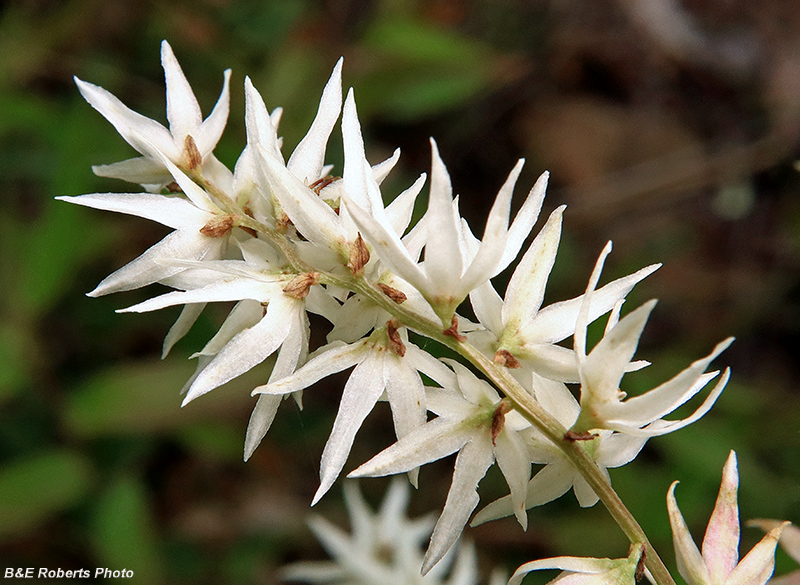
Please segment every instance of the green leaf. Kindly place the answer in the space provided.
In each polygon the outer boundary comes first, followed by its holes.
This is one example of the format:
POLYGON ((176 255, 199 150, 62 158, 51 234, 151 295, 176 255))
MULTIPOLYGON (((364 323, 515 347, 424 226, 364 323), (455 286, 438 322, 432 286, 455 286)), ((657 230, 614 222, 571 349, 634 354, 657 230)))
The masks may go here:
POLYGON ((71 507, 84 498, 92 482, 93 471, 88 460, 79 453, 69 450, 55 449, 50 451, 12 463, 0 471, 0 539, 33 529, 55 514, 71 507))
POLYGON ((64 424, 71 433, 83 438, 106 436, 143 435, 183 428, 202 420, 218 420, 233 413, 238 414, 254 405, 254 401, 249 396, 250 391, 268 378, 269 366, 261 366, 181 408, 181 389, 194 371, 195 361, 164 360, 145 361, 114 367, 95 374, 77 387, 70 395, 64 407, 64 424))
POLYGON ((117 570, 127 569, 134 572, 135 582, 155 585, 164 582, 164 564, 160 549, 160 545, 145 488, 142 483, 131 477, 122 477, 109 487, 97 503, 92 533, 93 545, 99 566, 117 570))

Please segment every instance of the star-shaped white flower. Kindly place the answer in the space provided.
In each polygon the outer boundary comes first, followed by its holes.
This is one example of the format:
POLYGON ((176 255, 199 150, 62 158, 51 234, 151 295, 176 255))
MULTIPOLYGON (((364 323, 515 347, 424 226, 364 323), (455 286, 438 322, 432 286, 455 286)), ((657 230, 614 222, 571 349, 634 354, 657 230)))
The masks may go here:
POLYGON ((229 109, 229 88, 230 70, 225 70, 223 89, 211 114, 204 120, 198 103, 167 41, 163 41, 161 47, 161 59, 166 81, 167 117, 169 121, 169 130, 157 122, 131 110, 105 89, 75 78, 76 83, 83 97, 113 125, 124 139, 143 156, 112 164, 92 167, 97 175, 122 179, 145 186, 149 191, 158 192, 166 184, 172 181, 171 175, 154 148, 164 155, 174 164, 186 170, 208 166, 204 170, 207 174, 230 173, 212 154, 226 125, 229 109))
POLYGON ((172 261, 179 260, 215 260, 223 257, 234 222, 226 223, 229 218, 209 194, 195 183, 171 161, 159 151, 155 151, 154 156, 160 157, 161 162, 178 184, 186 198, 176 195, 169 196, 146 193, 99 193, 76 196, 63 196, 56 199, 92 208, 134 215, 158 222, 175 230, 134 260, 105 278, 88 296, 97 296, 139 288, 170 278, 186 268, 172 261))
POLYGON ((674 494, 677 481, 672 484, 667 495, 667 504, 679 572, 689 585, 765 585, 774 571, 775 551, 782 532, 789 523, 782 523, 770 529, 763 539, 740 561, 739 554, 740 527, 738 505, 738 475, 736 455, 732 450, 723 469, 719 494, 703 540, 701 553, 694 541, 679 509, 674 494))
POLYGON ((485 382, 477 378, 464 366, 456 362, 450 362, 456 374, 440 388, 427 388, 427 407, 438 416, 399 440, 351 473, 348 477, 372 477, 402 473, 457 452, 453 478, 443 511, 434 529, 423 567, 424 574, 438 562, 456 541, 479 500, 476 490, 479 482, 496 460, 512 492, 513 511, 524 526, 527 519, 524 514, 526 487, 530 474, 530 464, 525 443, 530 426, 522 417, 485 382))
MULTIPOLYGON (((521 367, 553 379, 565 382, 578 382, 579 378, 574 351, 557 344, 575 333, 583 295, 542 308, 547 281, 554 264, 560 237, 564 206, 553 211, 545 225, 525 253, 511 277, 503 300, 489 281, 470 293, 470 301, 482 327, 466 335, 469 339, 498 362, 510 367, 521 367)), ((592 295, 588 318, 590 322, 607 313, 632 290, 635 285, 659 268, 658 263, 607 284, 592 295)))
POLYGON ((356 435, 366 417, 384 394, 391 407, 396 433, 399 438, 406 436, 425 423, 426 401, 423 383, 418 372, 422 372, 436 381, 452 375, 439 361, 410 343, 390 322, 384 327, 378 328, 370 336, 351 344, 334 342, 316 351, 308 362, 293 374, 255 389, 253 394, 278 396, 304 389, 325 377, 356 365, 345 386, 331 434, 323 451, 320 467, 320 485, 311 504, 315 505, 331 487, 341 471, 352 447, 356 435))
POLYGON ((653 436, 666 434, 693 423, 708 412, 725 387, 731 372, 727 368, 715 387, 694 413, 684 419, 667 421, 662 419, 697 394, 718 372, 704 373, 709 364, 732 343, 733 338, 729 338, 718 344, 708 356, 697 361, 668 381, 641 395, 629 398, 618 388, 625 372, 638 368, 631 361, 637 348, 642 331, 655 302, 650 301, 618 321, 618 310, 611 315, 604 336, 587 356, 586 351, 586 333, 590 303, 605 259, 612 249, 609 241, 598 260, 585 293, 574 341, 581 384, 581 413, 571 430, 577 433, 585 433, 597 429, 613 430, 629 434, 653 436))
POLYGON ((518 162, 501 188, 489 214, 483 238, 473 256, 465 258, 461 222, 453 197, 450 177, 439 155, 436 142, 431 138, 432 160, 430 192, 427 212, 421 221, 425 251, 425 262, 417 263, 417 257, 403 243, 398 236, 357 201, 348 201, 348 209, 359 230, 386 266, 417 289, 430 304, 445 327, 449 327, 456 308, 470 292, 501 272, 515 258, 538 216, 547 182, 546 173, 536 182, 510 227, 510 205, 514 187, 523 165, 523 160, 518 162))
MULTIPOLYGON (((599 498, 561 449, 539 432, 532 432, 528 439, 528 456, 533 463, 544 465, 527 484, 525 503, 527 508, 543 505, 562 496, 572 489, 581 507, 590 507, 596 504, 599 498)), ((606 430, 600 430, 584 441, 585 448, 606 478, 610 481, 607 469, 620 467, 632 461, 642 449, 649 437, 625 435, 606 430)), ((534 396, 544 409, 566 428, 570 427, 579 416, 580 406, 570 391, 563 383, 533 374, 532 387, 534 396)), ((477 513, 472 522, 473 526, 515 513, 513 498, 509 495, 490 503, 477 513)))

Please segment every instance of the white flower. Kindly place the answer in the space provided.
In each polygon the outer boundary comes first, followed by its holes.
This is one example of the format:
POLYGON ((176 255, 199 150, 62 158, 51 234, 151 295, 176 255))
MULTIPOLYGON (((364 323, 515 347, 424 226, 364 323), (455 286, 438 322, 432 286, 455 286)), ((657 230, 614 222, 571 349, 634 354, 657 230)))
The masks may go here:
POLYGON ((164 71, 167 91, 167 115, 170 129, 131 110, 112 94, 102 88, 75 78, 76 83, 84 98, 113 125, 124 139, 143 156, 109 165, 96 166, 92 169, 100 176, 118 178, 141 184, 153 192, 157 192, 173 179, 154 148, 165 155, 172 163, 186 170, 208 165, 207 173, 228 172, 211 154, 224 130, 228 115, 230 70, 225 70, 223 88, 217 103, 209 117, 203 120, 199 105, 168 43, 163 41, 161 47, 161 60, 164 71))
POLYGON ((255 389, 252 394, 281 395, 298 391, 333 373, 355 366, 345 386, 331 434, 323 451, 320 469, 320 485, 311 504, 315 505, 334 483, 345 463, 357 433, 366 417, 384 393, 391 406, 396 434, 400 439, 425 423, 426 403, 424 388, 418 370, 437 380, 451 375, 441 363, 403 338, 392 324, 388 323, 385 327, 378 328, 370 336, 349 345, 336 341, 318 350, 306 364, 291 375, 255 389))
POLYGON ((733 337, 719 343, 709 355, 697 361, 668 381, 641 395, 626 399, 626 394, 618 388, 625 372, 638 368, 631 361, 649 314, 656 302, 650 301, 617 322, 617 310, 610 317, 605 335, 587 357, 586 352, 586 329, 590 302, 605 259, 611 249, 610 241, 597 261, 585 295, 574 340, 581 382, 581 414, 571 429, 575 433, 585 433, 597 429, 607 429, 635 435, 655 436, 672 432, 696 421, 710 409, 726 385, 730 371, 726 369, 716 386, 696 411, 685 419, 668 421, 662 419, 697 394, 718 372, 704 373, 710 362, 732 343, 733 337))
MULTIPOLYGON (((597 503, 598 497, 564 452, 539 432, 532 432, 528 440, 528 454, 533 463, 544 464, 543 468, 536 473, 527 485, 525 501, 528 508, 545 504, 560 497, 572 489, 581 507, 591 507, 597 503)), ((633 436, 601 430, 583 441, 584 446, 606 478, 610 481, 607 469, 621 467, 634 459, 646 443, 647 437, 633 436)), ((581 408, 565 384, 533 374, 532 385, 534 396, 544 409, 563 425, 568 428, 574 423, 581 408)), ((478 512, 472 522, 473 526, 514 513, 513 497, 506 496, 491 503, 478 512)))
MULTIPOLYGON (((554 264, 560 237, 564 206, 553 211, 545 225, 529 247, 511 277, 503 300, 497 293, 489 281, 470 293, 471 304, 483 328, 466 334, 469 339, 498 362, 510 367, 522 367, 546 377, 565 382, 578 382, 579 378, 575 355, 572 350, 556 344, 574 334, 583 300, 583 295, 542 308, 547 281, 554 264)), ((661 266, 657 263, 608 284, 592 294, 588 320, 593 321, 609 311, 630 292, 635 285, 661 266)))
POLYGON ((434 529, 423 567, 423 574, 437 563, 457 540, 479 499, 476 490, 479 482, 496 459, 512 493, 513 508, 521 524, 525 525, 525 488, 530 476, 530 466, 524 436, 530 425, 517 412, 510 412, 510 404, 504 400, 485 382, 477 378, 461 364, 450 362, 456 373, 441 389, 427 388, 427 408, 439 416, 410 433, 354 471, 347 477, 375 477, 405 472, 458 451, 451 487, 442 513, 434 529))
POLYGON ((704 537, 701 555, 678 508, 674 493, 677 481, 672 484, 667 495, 667 504, 679 572, 689 585, 764 585, 773 573, 775 549, 783 531, 789 523, 782 523, 770 529, 764 538, 740 561, 738 551, 740 536, 738 501, 738 476, 736 456, 732 450, 724 467, 718 497, 704 537))
POLYGON ((421 544, 429 536, 433 522, 430 517, 411 520, 405 516, 409 496, 407 483, 396 480, 391 485, 377 514, 368 508, 355 482, 345 482, 345 500, 350 517, 352 532, 348 534, 321 517, 314 516, 309 522, 311 529, 333 560, 320 562, 301 562, 285 567, 282 578, 291 581, 356 585, 437 585, 476 585, 478 581, 477 558, 472 544, 462 545, 456 554, 450 554, 447 559, 423 577, 419 570, 422 560, 421 544), (449 577, 447 573, 452 564, 449 577))
POLYGON ((549 584, 554 585, 558 584, 569 585, 636 585, 641 556, 644 550, 644 545, 640 544, 632 546, 629 557, 622 559, 571 557, 557 557, 528 562, 518 568, 509 581, 507 585, 520 585, 525 575, 535 570, 557 569, 563 572, 549 584))
POLYGON ((523 161, 519 161, 500 190, 488 217, 482 241, 473 257, 465 258, 463 253, 461 220, 453 200, 450 178, 446 168, 439 155, 435 141, 431 138, 432 156, 431 185, 427 212, 421 221, 424 232, 425 261, 418 265, 416 255, 411 253, 396 234, 382 223, 379 217, 372 215, 356 201, 347 201, 348 209, 360 231, 386 266, 417 289, 433 308, 445 327, 449 327, 456 308, 472 290, 480 286, 505 268, 516 256, 538 215, 547 182, 547 174, 543 175, 532 189, 514 221, 509 228, 510 206, 514 186, 522 168, 523 161))
MULTIPOLYGON (((175 230, 141 255, 103 280, 88 296, 98 296, 138 288, 170 278, 185 268, 172 260, 215 260, 223 257, 234 222, 205 191, 196 184, 166 157, 162 157, 161 161, 187 197, 161 195, 146 193, 97 193, 71 197, 67 196, 56 197, 60 200, 92 208, 134 215, 158 222, 175 230)), ((155 151, 153 156, 159 156, 160 151, 155 151)))

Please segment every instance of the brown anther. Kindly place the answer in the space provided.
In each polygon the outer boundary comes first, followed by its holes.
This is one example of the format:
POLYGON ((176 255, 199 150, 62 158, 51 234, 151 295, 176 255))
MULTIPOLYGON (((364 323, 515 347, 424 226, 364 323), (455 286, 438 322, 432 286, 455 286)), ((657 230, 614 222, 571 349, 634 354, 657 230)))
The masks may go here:
POLYGON ((288 216, 284 213, 281 213, 280 217, 276 221, 276 228, 278 232, 284 234, 287 232, 288 228, 292 223, 288 216))
POLYGON ((319 196, 321 190, 340 178, 329 175, 328 176, 321 178, 314 182, 308 186, 319 196))
POLYGON ((493 359, 494 363, 504 366, 510 369, 516 369, 521 367, 521 365, 517 358, 510 352, 504 349, 499 349, 495 354, 493 359))
POLYGON ((388 297, 393 301, 398 304, 400 304, 407 300, 407 296, 401 291, 383 283, 377 283, 377 287, 388 297))
POLYGON ((458 341, 464 341, 468 338, 462 334, 458 333, 458 320, 456 315, 454 314, 451 321, 451 327, 442 331, 445 336, 453 337, 458 341))
POLYGON ((309 293, 310 287, 318 283, 320 274, 317 272, 300 273, 289 281, 286 286, 282 289, 284 293, 298 299, 304 299, 309 293))
POLYGON ((245 226, 240 225, 238 227, 250 235, 255 238, 257 238, 258 234, 258 233, 255 229, 245 226))
POLYGON ((406 348, 399 334, 398 328, 401 326, 397 319, 392 319, 386 322, 386 328, 387 334, 389 341, 389 347, 393 352, 401 357, 405 356, 406 348))
POLYGON ((187 135, 184 144, 184 159, 189 170, 196 170, 202 166, 202 156, 193 137, 191 135, 187 135))
POLYGON ((578 441, 585 441, 592 440, 598 436, 597 434, 586 431, 577 432, 570 430, 565 433, 564 438, 567 441, 573 442, 578 441))
POLYGON ((368 262, 370 258, 370 254, 368 249, 359 232, 356 239, 350 246, 350 251, 348 266, 351 272, 354 276, 361 273, 364 267, 368 262))
POLYGON ((204 225, 199 231, 203 235, 214 238, 222 237, 228 235, 234 226, 234 219, 232 215, 226 214, 224 215, 217 215, 204 225))
POLYGON ((509 401, 504 399, 497 406, 492 416, 491 435, 493 445, 496 445, 496 439, 500 432, 503 430, 505 421, 505 416, 511 409, 511 405, 509 401))
POLYGON ((646 547, 642 545, 642 552, 639 560, 637 566, 635 573, 635 579, 638 583, 643 578, 645 574, 646 556, 646 547))
POLYGON ((179 186, 177 182, 174 181, 169 183, 163 188, 168 192, 171 193, 181 193, 182 191, 181 187, 179 186))

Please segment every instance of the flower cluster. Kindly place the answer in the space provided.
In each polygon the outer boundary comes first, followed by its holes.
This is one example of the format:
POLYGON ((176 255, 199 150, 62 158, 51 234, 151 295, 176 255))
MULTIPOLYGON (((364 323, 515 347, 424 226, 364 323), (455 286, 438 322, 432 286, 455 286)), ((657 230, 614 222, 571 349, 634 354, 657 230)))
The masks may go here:
POLYGON ((426 213, 412 226, 412 211, 427 179, 425 174, 387 204, 380 185, 399 159, 399 153, 374 165, 366 157, 353 89, 343 99, 341 59, 334 68, 309 131, 287 158, 278 131, 281 109, 270 111, 251 81, 245 78, 247 144, 232 171, 212 154, 227 120, 229 71, 216 107, 206 120, 167 42, 161 44, 166 82, 169 129, 134 112, 104 89, 76 79, 80 92, 142 156, 94 169, 97 174, 141 184, 140 193, 98 193, 59 199, 88 207, 140 216, 172 228, 174 232, 98 284, 91 297, 158 283, 174 289, 122 311, 143 312, 178 305, 185 307, 164 341, 164 355, 187 332, 208 302, 236 302, 220 329, 197 354, 197 370, 184 389, 186 404, 272 358, 272 375, 252 393, 258 397, 246 432, 245 459, 249 458, 267 432, 283 399, 292 395, 299 405, 302 391, 330 374, 352 367, 322 458, 316 504, 341 474, 360 426, 379 400, 389 401, 398 441, 351 473, 351 477, 407 473, 416 485, 420 466, 457 452, 451 488, 422 565, 425 574, 451 550, 479 502, 476 486, 495 462, 507 481, 510 495, 483 508, 475 522, 513 514, 525 528, 527 510, 573 491, 582 507, 596 504, 599 495, 567 453, 579 450, 607 481, 607 470, 631 462, 649 438, 671 432, 702 417, 721 393, 729 376, 727 370, 692 415, 675 421, 664 418, 700 392, 719 373, 705 371, 730 340, 650 392, 628 398, 620 386, 623 375, 648 364, 632 360, 654 301, 620 318, 621 304, 634 286, 658 268, 655 264, 599 287, 602 268, 611 246, 602 251, 583 295, 543 307, 544 293, 560 242, 564 207, 553 210, 520 258, 502 296, 492 280, 517 259, 538 219, 549 175, 542 174, 511 219, 511 200, 524 163, 519 160, 498 192, 480 239, 460 215, 447 170, 433 139, 426 213), (340 116, 345 158, 340 177, 326 163, 326 145, 340 116), (333 325, 325 345, 310 349, 309 312, 321 316, 333 325), (425 337, 448 347, 482 372, 480 376, 460 361, 435 358, 419 345, 425 337), (590 352, 586 346, 586 327, 608 314, 605 335, 590 352), (476 320, 463 316, 468 302, 476 320))

